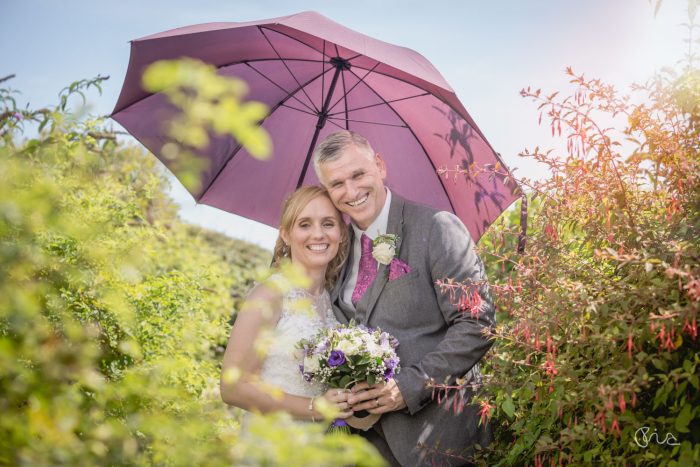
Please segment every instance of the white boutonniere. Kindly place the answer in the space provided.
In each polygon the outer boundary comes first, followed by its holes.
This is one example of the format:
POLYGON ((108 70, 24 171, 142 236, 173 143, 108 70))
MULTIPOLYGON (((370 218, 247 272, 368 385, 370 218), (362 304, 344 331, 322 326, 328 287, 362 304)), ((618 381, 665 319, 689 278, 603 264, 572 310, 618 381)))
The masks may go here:
POLYGON ((378 263, 385 265, 390 265, 396 254, 396 247, 398 239, 398 235, 392 234, 383 234, 377 236, 373 241, 373 245, 372 256, 376 259, 378 263))

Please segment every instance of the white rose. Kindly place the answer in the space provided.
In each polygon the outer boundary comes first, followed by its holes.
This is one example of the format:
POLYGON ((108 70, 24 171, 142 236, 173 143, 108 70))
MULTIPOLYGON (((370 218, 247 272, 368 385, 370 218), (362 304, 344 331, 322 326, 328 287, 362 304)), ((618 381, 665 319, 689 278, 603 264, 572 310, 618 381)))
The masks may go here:
POLYGON ((384 353, 383 352, 380 346, 373 342, 368 342, 367 345, 367 350, 370 356, 374 358, 380 356, 384 353))
POLYGON ((318 358, 314 357, 308 357, 308 356, 304 358, 303 364, 304 368, 304 372, 309 373, 316 373, 319 369, 319 365, 318 358))
POLYGON ((375 259, 381 264, 387 265, 390 264, 395 254, 395 248, 393 244, 382 242, 375 246, 374 246, 372 254, 375 259))
POLYGON ((335 348, 342 351, 346 355, 352 355, 356 353, 358 349, 357 343, 350 339, 342 339, 335 348))

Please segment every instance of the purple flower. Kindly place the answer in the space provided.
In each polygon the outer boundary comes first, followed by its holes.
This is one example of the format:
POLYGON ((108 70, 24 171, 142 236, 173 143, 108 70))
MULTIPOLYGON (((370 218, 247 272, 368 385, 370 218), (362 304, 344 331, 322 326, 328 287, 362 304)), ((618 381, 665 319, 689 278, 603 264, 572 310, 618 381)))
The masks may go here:
POLYGON ((380 345, 383 346, 389 346, 390 344, 390 336, 389 334, 385 332, 381 332, 380 337, 380 345))
POLYGON ((339 350, 333 350, 330 354, 328 361, 329 366, 334 367, 340 366, 346 362, 346 360, 345 356, 343 352, 339 350))
POLYGON ((392 368, 387 368, 384 373, 384 377, 385 381, 389 381, 394 375, 394 369, 392 368))
POLYGON ((393 370, 395 369, 397 364, 398 364, 398 360, 393 358, 391 358, 384 362, 386 368, 393 370))

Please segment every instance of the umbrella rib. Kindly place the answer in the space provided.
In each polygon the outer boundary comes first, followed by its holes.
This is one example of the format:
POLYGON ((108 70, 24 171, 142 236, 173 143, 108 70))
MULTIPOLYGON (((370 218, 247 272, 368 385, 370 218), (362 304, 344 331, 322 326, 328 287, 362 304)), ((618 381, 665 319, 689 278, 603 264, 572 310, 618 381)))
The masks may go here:
MULTIPOLYGON (((368 87, 379 99, 385 103, 387 107, 393 111, 397 117, 399 119, 403 122, 406 128, 413 136, 415 141, 420 147, 425 155, 433 170, 446 195, 446 197, 450 205, 452 212, 456 212, 455 206, 450 198, 446 187, 442 178, 437 174, 437 170, 428 152, 413 130, 396 110, 380 95, 372 87, 368 85, 368 87)), ((349 72, 355 74, 351 69, 349 72)), ((359 76, 355 75, 359 78, 359 76)))
POLYGON ((306 114, 316 117, 318 116, 317 114, 312 112, 297 108, 286 104, 283 104, 278 107, 283 107, 300 112, 306 114))
POLYGON ((348 122, 359 123, 374 125, 387 126, 392 127, 405 128, 408 126, 404 124, 403 125, 397 124, 377 122, 368 121, 351 119, 336 118, 338 117, 333 118, 329 117, 329 120, 336 120, 340 121, 345 120, 348 122))
MULTIPOLYGON (((357 87, 360 83, 364 82, 364 78, 370 74, 379 64, 379 62, 377 62, 377 63, 373 68, 369 70, 364 70, 368 72, 356 83, 333 104, 329 109, 329 111, 333 109, 339 102, 357 87)), ((347 100, 346 102, 346 109, 347 107, 347 100)))
MULTIPOLYGON (((268 24, 267 27, 263 26, 258 26, 258 28, 264 27, 269 30, 285 36, 290 39, 295 41, 309 48, 310 49, 323 54, 330 59, 331 57, 324 52, 304 42, 299 39, 289 35, 281 30, 275 29, 268 24)), ((344 60, 351 61, 359 57, 364 55, 356 52, 357 54, 344 60)), ((336 46, 336 53, 339 57, 339 52, 337 48, 337 44, 333 44, 336 46)))
MULTIPOLYGON (((272 114, 276 109, 284 104, 291 98, 293 98, 297 101, 304 105, 312 111, 314 115, 318 115, 318 112, 308 107, 304 103, 294 96, 299 90, 307 86, 312 82, 319 78, 319 75, 315 75, 308 80, 304 84, 300 84, 299 87, 290 92, 280 87, 284 91, 288 94, 280 102, 272 107, 268 115, 272 114)), ((326 73, 331 70, 330 68, 326 73)), ((265 120, 263 119, 260 124, 265 120)))
POLYGON ((328 122, 334 125, 340 129, 341 130, 349 130, 348 123, 346 120, 346 127, 344 127, 340 125, 331 119, 327 119, 327 123, 328 122))
POLYGON ((301 85, 297 78, 292 72, 285 61, 281 56, 270 40, 265 33, 263 27, 259 27, 259 29, 267 41, 270 46, 284 66, 290 74, 297 84, 297 85, 301 87, 301 90, 307 98, 314 108, 315 111, 318 111, 313 102, 313 101, 306 91, 301 85))
MULTIPOLYGON (((226 63, 228 64, 217 65, 217 69, 243 64, 246 64, 250 62, 256 63, 258 62, 275 61, 279 60, 276 58, 263 58, 259 59, 252 59, 226 63)), ((116 110, 110 114, 110 117, 122 111, 127 107, 134 105, 144 100, 157 94, 158 93, 151 93, 127 104, 119 110, 116 110)), ((319 60, 303 59, 292 58, 288 58, 287 61, 309 62, 314 63, 323 61, 319 60)))
MULTIPOLYGON (((493 154, 500 163, 505 167, 507 167, 499 153, 494 148, 473 120, 469 114, 463 115, 441 96, 440 96, 428 91, 426 92, 444 104, 459 116, 462 117, 469 127, 479 135, 484 143, 491 149, 493 154)), ((377 74, 400 81, 418 89, 426 90, 421 87, 404 79, 385 73, 375 71, 377 74)), ((366 70, 366 68, 356 66, 353 68, 366 70)))
MULTIPOLYGON (((230 62, 215 66, 220 69, 237 65, 250 62, 252 63, 274 61, 278 61, 278 58, 273 57, 271 58, 259 58, 245 59, 237 61, 230 62)), ((327 63, 323 60, 318 60, 298 58, 285 58, 284 60, 291 62, 297 62, 320 63, 327 63)))
MULTIPOLYGON (((322 62, 322 76, 321 74, 322 79, 321 94, 321 98, 320 102, 324 102, 325 77, 325 66, 326 62, 324 59, 322 62)), ((326 41, 324 38, 323 43, 323 50, 322 55, 326 57, 325 51, 326 45, 326 41)))
MULTIPOLYGON (((246 65, 266 79, 271 83, 287 94, 287 96, 292 98, 308 109, 311 112, 316 112, 317 110, 309 106, 304 102, 295 96, 295 95, 302 86, 301 84, 297 83, 300 86, 294 90, 295 91, 290 92, 260 71, 258 70, 247 62, 245 62, 246 65)), ((310 82, 319 77, 316 75, 310 82)))
POLYGON ((343 89, 343 94, 342 99, 344 100, 345 114, 345 122, 346 130, 349 130, 349 126, 348 117, 349 117, 347 107, 348 109, 347 95, 349 91, 346 91, 345 73, 341 73, 341 77, 343 89))
POLYGON ((262 30, 263 28, 284 36, 296 42, 324 55, 329 59, 331 58, 330 56, 310 45, 302 41, 301 40, 290 35, 281 30, 277 30, 269 25, 265 25, 257 27, 262 30))
MULTIPOLYGON (((402 78, 386 73, 374 71, 377 67, 376 65, 370 69, 359 67, 361 66, 354 66, 353 68, 367 71, 376 73, 376 74, 399 81, 426 92, 434 97, 449 107, 454 111, 460 115, 453 107, 445 100, 440 96, 433 93, 417 85, 402 78)), ((359 80, 359 75, 355 74, 358 78, 359 80)), ((382 63, 379 61, 378 65, 382 63)))
MULTIPOLYGON (((224 164, 222 164, 220 168, 212 180, 196 199, 197 203, 201 198, 213 185, 229 163, 238 153, 243 146, 239 143, 234 149, 224 164)), ((284 105, 289 99, 293 97, 299 89, 295 89, 291 94, 282 88, 280 88, 288 94, 280 102, 270 109, 268 116, 272 114, 278 108, 284 105)), ((298 86, 302 87, 307 85, 318 78, 320 76, 316 75, 303 84, 298 86)), ((267 117, 266 117, 260 121, 259 126, 262 126, 267 117)), ((260 72, 251 66, 252 69, 260 73, 260 72)), ((303 104, 304 103, 295 98, 298 101, 303 104)), ((311 115, 317 115, 315 112, 311 115)), ((261 73, 262 76, 266 76, 261 73)))
MULTIPOLYGON (((424 96, 431 95, 430 93, 427 92, 420 94, 386 101, 386 103, 392 103, 424 96)), ((356 108, 350 109, 344 113, 346 113, 361 110, 378 106, 385 105, 385 102, 381 102, 379 103, 371 104, 364 106, 356 108)), ((329 115, 329 116, 336 115, 343 113, 344 112, 340 111, 329 115)))

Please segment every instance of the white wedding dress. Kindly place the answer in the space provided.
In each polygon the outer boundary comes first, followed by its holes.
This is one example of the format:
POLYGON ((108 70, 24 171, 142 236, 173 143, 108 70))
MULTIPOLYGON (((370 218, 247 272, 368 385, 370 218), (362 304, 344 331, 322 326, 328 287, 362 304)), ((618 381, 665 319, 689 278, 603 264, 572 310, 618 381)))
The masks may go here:
POLYGON ((335 326, 339 324, 333 313, 329 295, 325 289, 320 295, 315 296, 302 289, 292 289, 283 296, 282 313, 272 334, 265 358, 262 364, 260 375, 262 381, 278 388, 289 394, 306 397, 311 397, 321 395, 325 388, 319 383, 305 381, 300 370, 300 366, 303 361, 303 351, 296 348, 296 343, 303 339, 308 339, 312 337, 322 328, 335 326), (310 303, 311 307, 305 306, 310 303))

